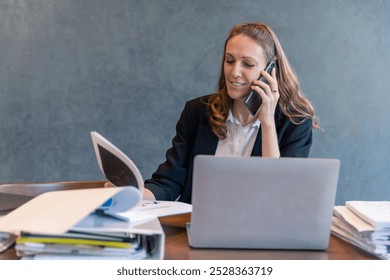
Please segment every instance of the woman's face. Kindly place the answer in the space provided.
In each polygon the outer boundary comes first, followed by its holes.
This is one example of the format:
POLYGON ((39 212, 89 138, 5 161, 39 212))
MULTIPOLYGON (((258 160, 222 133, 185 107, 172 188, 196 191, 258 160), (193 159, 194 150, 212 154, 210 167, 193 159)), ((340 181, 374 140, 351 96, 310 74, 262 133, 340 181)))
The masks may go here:
POLYGON ((252 81, 258 79, 262 70, 266 67, 267 62, 265 57, 263 48, 256 43, 253 39, 245 35, 240 34, 233 37, 227 42, 224 63, 224 72, 228 95, 234 100, 244 101, 251 90, 252 81))

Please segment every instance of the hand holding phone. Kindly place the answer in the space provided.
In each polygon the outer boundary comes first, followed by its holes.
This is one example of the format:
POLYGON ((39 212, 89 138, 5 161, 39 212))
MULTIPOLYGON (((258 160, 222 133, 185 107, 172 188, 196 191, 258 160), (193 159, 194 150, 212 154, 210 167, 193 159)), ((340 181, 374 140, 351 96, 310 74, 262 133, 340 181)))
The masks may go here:
MULTIPOLYGON (((260 95, 257 91, 253 90, 252 90, 249 95, 245 102, 245 104, 248 109, 252 115, 255 115, 260 107, 261 106, 262 100, 260 95)), ((265 71, 270 74, 271 74, 273 68, 277 68, 276 61, 274 60, 268 64, 264 70, 265 71)), ((266 78, 261 75, 260 76, 258 80, 259 80, 269 85, 269 84, 266 78)))

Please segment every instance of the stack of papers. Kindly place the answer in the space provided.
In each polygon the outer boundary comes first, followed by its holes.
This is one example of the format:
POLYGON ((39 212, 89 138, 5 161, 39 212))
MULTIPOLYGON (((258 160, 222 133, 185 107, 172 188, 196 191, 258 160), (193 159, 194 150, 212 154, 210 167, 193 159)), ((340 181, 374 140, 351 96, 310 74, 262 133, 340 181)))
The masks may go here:
MULTIPOLYGON (((138 208, 147 209, 144 202, 138 203, 139 195, 137 190, 132 187, 88 189, 48 192, 36 197, 0 219, 0 231, 18 236, 15 247, 18 255, 25 259, 154 259, 159 259, 163 258, 164 240, 164 235, 160 224, 157 218, 161 213, 152 208, 145 210, 149 214, 133 220, 128 212, 137 211, 138 208), (106 201, 115 201, 108 209, 106 201), (110 212, 103 212, 101 205, 106 205, 102 208, 110 212), (121 217, 122 213, 128 217, 121 217), (126 212, 114 212, 121 210, 126 212)), ((178 210, 172 207, 173 214, 178 210)))
POLYGON ((152 239, 156 237, 152 235, 148 236, 137 234, 122 237, 104 234, 90 234, 74 231, 70 231, 61 235, 46 235, 22 233, 20 238, 16 242, 15 248, 18 255, 25 259, 62 259, 66 258, 71 259, 146 259, 151 253, 146 246, 148 238, 152 239))
POLYGON ((366 251, 383 259, 390 259, 390 201, 347 201, 345 206, 335 206, 332 220, 331 233, 366 251))

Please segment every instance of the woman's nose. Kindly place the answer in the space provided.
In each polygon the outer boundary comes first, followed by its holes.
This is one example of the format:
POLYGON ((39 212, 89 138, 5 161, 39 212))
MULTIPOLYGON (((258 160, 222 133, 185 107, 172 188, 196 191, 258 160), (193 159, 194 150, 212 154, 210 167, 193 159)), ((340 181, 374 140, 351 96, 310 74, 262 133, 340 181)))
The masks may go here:
POLYGON ((241 75, 241 68, 239 64, 237 63, 235 63, 232 68, 232 73, 233 77, 240 77, 241 75))

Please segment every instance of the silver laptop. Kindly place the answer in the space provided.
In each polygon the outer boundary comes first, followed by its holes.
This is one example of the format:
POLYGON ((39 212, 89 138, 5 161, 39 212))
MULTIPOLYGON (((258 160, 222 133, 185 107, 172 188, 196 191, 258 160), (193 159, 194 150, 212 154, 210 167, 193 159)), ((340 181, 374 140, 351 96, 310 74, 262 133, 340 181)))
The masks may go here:
POLYGON ((324 250, 328 247, 332 214, 338 181, 340 162, 336 159, 291 158, 270 159, 257 157, 242 158, 223 157, 200 155, 195 158, 194 163, 192 203, 193 207, 191 222, 187 227, 190 246, 202 248, 234 248, 324 250))

